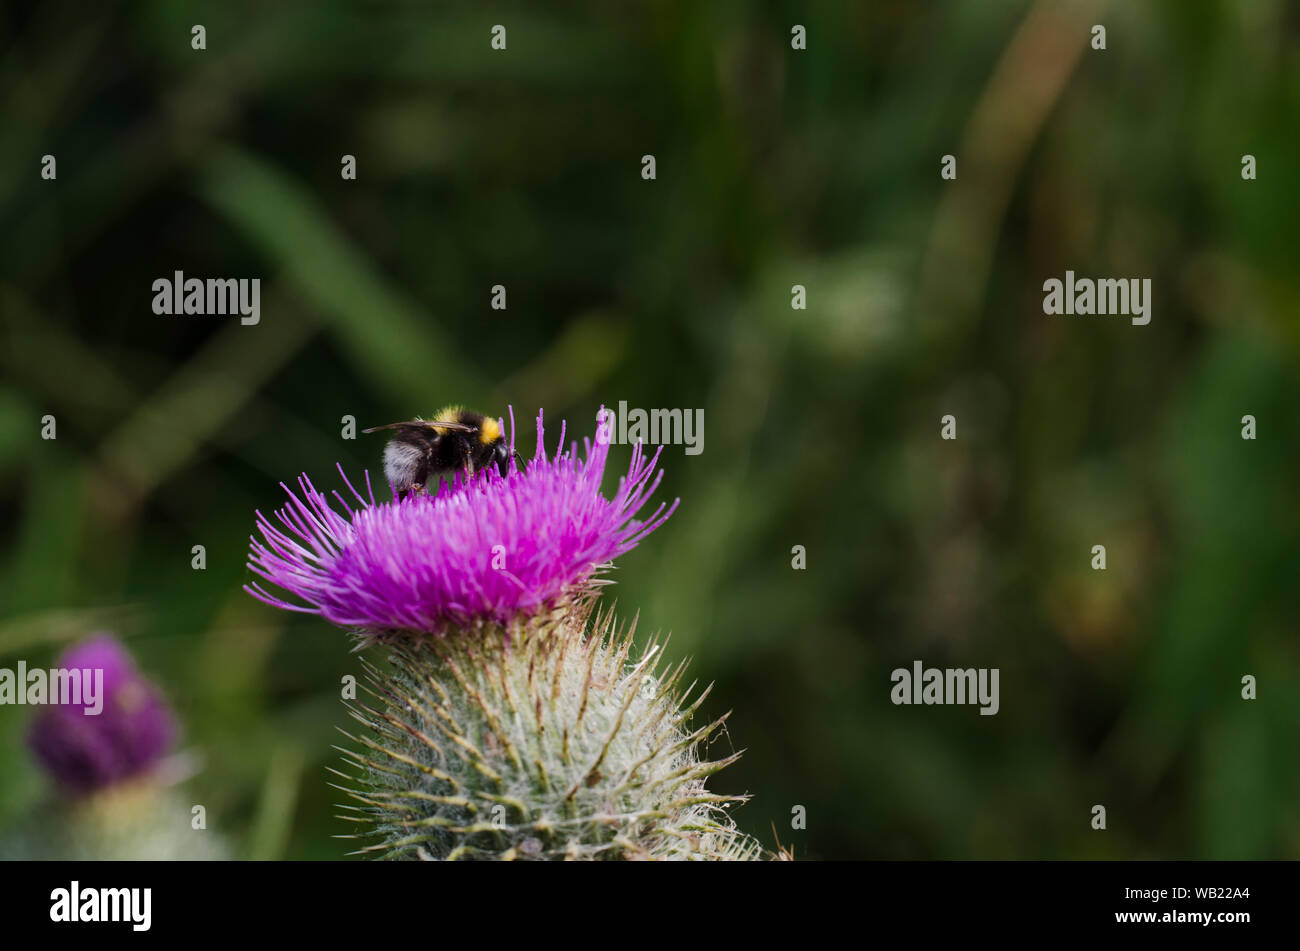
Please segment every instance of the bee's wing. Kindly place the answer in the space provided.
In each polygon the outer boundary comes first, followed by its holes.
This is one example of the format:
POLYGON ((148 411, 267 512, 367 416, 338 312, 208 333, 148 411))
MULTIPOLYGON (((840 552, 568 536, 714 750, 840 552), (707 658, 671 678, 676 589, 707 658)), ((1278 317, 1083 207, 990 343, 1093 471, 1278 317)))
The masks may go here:
POLYGON ((477 428, 470 425, 455 422, 432 420, 413 420, 393 423, 366 429, 361 432, 370 433, 387 429, 411 428, 418 429, 440 429, 449 431, 468 432, 476 432, 477 428))

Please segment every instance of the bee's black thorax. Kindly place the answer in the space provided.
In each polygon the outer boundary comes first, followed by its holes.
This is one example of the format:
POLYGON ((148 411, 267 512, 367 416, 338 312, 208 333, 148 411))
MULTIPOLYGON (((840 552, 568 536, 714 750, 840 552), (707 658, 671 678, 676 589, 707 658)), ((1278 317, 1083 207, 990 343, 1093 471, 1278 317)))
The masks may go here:
POLYGON ((397 427, 385 451, 385 471, 391 485, 402 495, 427 486, 428 482, 441 476, 450 477, 458 471, 472 474, 495 464, 504 476, 508 468, 509 451, 496 420, 471 411, 458 409, 444 412, 435 419, 397 427), (470 430, 438 428, 439 422, 454 423, 470 430))
MULTIPOLYGON (((445 418, 475 428, 473 433, 453 431, 444 433, 440 436, 431 461, 431 470, 442 471, 468 468, 475 472, 508 459, 508 454, 496 420, 476 412, 465 410, 459 410, 445 418)), ((502 464, 502 475, 506 471, 502 464)))

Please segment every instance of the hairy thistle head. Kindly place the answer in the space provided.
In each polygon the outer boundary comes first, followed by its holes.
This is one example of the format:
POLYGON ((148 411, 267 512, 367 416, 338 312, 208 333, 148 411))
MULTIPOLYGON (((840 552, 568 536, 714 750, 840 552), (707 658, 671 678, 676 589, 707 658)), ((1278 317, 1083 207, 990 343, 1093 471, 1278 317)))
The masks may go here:
POLYGON ((636 446, 628 472, 611 500, 599 494, 609 443, 598 438, 579 459, 576 446, 548 458, 539 413, 537 452, 526 468, 502 476, 491 469, 428 495, 381 502, 352 493, 361 508, 339 511, 306 481, 277 518, 284 531, 259 515, 263 541, 254 540, 249 568, 306 604, 286 602, 255 585, 249 592, 271 604, 321 615, 356 632, 360 647, 379 647, 386 655, 381 667, 365 661, 367 694, 350 708, 364 729, 344 752, 352 772, 338 772, 355 804, 344 807, 365 853, 385 858, 460 859, 752 859, 766 856, 760 845, 736 830, 727 809, 744 798, 710 794, 704 780, 740 754, 708 762, 699 751, 726 718, 697 727, 689 721, 707 693, 682 688, 683 665, 665 671, 658 643, 633 658, 633 636, 595 607, 603 570, 672 514, 662 504, 644 523, 634 520, 663 475, 636 446))
POLYGON ((352 715, 370 729, 368 737, 353 737, 357 749, 344 751, 354 769, 347 790, 360 805, 350 808, 351 818, 369 828, 358 836, 379 838, 367 849, 388 858, 623 859, 756 857, 760 849, 736 830, 725 810, 744 798, 711 794, 704 779, 738 757, 738 753, 716 761, 701 761, 697 749, 725 722, 726 716, 694 729, 689 722, 708 690, 691 700, 681 684, 685 664, 665 672, 658 643, 634 659, 632 631, 618 632, 609 613, 591 618, 591 599, 582 599, 531 621, 528 630, 487 623, 468 636, 390 644, 388 673, 367 665, 369 701, 355 705, 352 715))

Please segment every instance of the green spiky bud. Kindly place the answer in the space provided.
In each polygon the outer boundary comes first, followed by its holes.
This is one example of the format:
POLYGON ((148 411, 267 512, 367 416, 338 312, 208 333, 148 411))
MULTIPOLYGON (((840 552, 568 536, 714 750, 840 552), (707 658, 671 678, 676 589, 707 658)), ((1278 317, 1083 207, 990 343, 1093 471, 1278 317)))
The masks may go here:
POLYGON ((385 858, 536 860, 591 859, 756 859, 765 857, 762 847, 738 831, 726 810, 747 797, 710 794, 704 779, 737 758, 739 752, 713 762, 700 756, 701 744, 725 723, 726 715, 692 730, 691 718, 709 692, 682 686, 685 663, 666 671, 657 642, 634 658, 633 626, 619 631, 611 613, 593 614, 594 597, 584 597, 505 627, 490 622, 437 637, 380 641, 389 670, 365 662, 367 699, 350 705, 352 716, 367 728, 344 753, 354 771, 346 790, 358 804, 344 807, 363 829, 354 837, 377 840, 359 851, 385 858))

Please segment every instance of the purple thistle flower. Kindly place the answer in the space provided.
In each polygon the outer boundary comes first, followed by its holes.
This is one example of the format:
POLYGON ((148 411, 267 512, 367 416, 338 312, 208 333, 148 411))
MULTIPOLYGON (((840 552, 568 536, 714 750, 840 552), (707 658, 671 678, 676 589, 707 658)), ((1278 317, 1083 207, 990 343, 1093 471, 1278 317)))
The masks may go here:
POLYGON ((101 633, 71 648, 58 660, 57 667, 64 670, 102 671, 101 711, 93 715, 85 702, 48 706, 38 714, 29 733, 29 745, 39 761, 65 791, 77 795, 93 792, 150 771, 168 752, 178 732, 171 710, 156 689, 138 672, 125 648, 111 635, 101 633))
MULTIPOLYGON (((318 614, 336 625, 376 631, 402 630, 435 634, 482 619, 504 625, 517 615, 534 613, 588 583, 601 566, 631 549, 668 518, 677 507, 661 505, 643 522, 634 518, 660 484, 659 452, 647 460, 639 444, 634 447, 629 469, 612 500, 600 495, 609 439, 584 440, 585 460, 578 460, 575 446, 551 459, 545 453, 542 414, 538 412, 536 455, 522 471, 513 464, 505 477, 491 468, 430 493, 377 503, 367 474, 368 499, 362 497, 339 470, 359 507, 354 511, 338 492, 332 493, 347 514, 343 514, 302 475, 299 496, 282 483, 290 502, 275 514, 279 525, 257 512, 257 525, 264 540, 251 537, 250 571, 307 604, 289 603, 253 584, 245 589, 264 602, 288 610, 318 614)), ((565 445, 563 424, 558 447, 565 445)))

